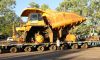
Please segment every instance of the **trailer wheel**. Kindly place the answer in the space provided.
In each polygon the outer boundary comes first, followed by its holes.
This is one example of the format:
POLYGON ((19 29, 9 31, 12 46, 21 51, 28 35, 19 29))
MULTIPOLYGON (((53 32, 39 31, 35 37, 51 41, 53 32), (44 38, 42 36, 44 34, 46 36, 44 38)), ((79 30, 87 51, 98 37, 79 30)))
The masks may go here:
POLYGON ((0 48, 0 53, 1 55, 2 51, 0 48))
POLYGON ((65 46, 63 45, 59 48, 62 50, 66 49, 65 48, 65 46))
POLYGON ((32 50, 31 46, 26 46, 24 49, 25 52, 31 52, 32 50))
POLYGON ((39 51, 44 51, 44 46, 40 46, 36 49, 39 51))
POLYGON ((10 50, 11 53, 16 53, 17 52, 17 48, 15 47, 11 47, 10 50))
POLYGON ((85 49, 88 48, 88 44, 86 43, 82 45, 81 48, 85 49))
POLYGON ((57 49, 56 45, 51 45, 49 48, 49 50, 54 51, 57 49))
POLYGON ((74 44, 70 47, 73 49, 78 49, 78 44, 74 44))

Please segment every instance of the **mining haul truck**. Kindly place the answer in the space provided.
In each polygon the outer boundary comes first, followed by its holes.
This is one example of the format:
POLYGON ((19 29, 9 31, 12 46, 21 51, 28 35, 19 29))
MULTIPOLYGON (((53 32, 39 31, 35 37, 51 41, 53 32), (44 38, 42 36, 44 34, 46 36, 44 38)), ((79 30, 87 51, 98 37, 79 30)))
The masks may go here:
POLYGON ((86 21, 86 18, 80 16, 74 13, 68 12, 61 12, 49 10, 42 11, 44 10, 33 8, 27 8, 22 12, 21 17, 27 17, 28 19, 26 23, 24 24, 22 24, 18 27, 13 28, 13 37, 12 35, 13 41, 0 42, 0 53, 5 52, 3 51, 8 51, 12 53, 17 53, 15 52, 21 51, 30 52, 34 50, 43 51, 47 49, 52 50, 56 50, 57 48, 56 44, 56 40, 59 39, 60 41, 60 45, 61 49, 66 48, 76 48, 74 49, 81 48, 88 48, 90 46, 95 46, 100 45, 100 44, 99 40, 87 40, 81 41, 77 40, 76 35, 69 33, 70 30, 75 28, 75 26, 77 26, 81 24, 82 22, 86 21))

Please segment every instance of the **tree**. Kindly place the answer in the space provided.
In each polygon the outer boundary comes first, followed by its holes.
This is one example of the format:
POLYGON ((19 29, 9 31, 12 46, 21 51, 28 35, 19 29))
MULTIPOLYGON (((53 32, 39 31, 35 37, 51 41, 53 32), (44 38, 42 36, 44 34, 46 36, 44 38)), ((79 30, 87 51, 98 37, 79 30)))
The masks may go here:
POLYGON ((61 11, 67 11, 69 7, 70 9, 71 5, 71 4, 69 0, 63 0, 56 9, 56 10, 61 11))
POLYGON ((28 5, 31 7, 35 8, 39 8, 39 5, 37 3, 33 2, 32 2, 28 5))
POLYGON ((86 25, 82 24, 78 27, 78 30, 74 31, 73 29, 72 32, 75 31, 73 32, 77 33, 77 31, 83 32, 90 30, 88 29, 84 29, 84 27, 87 28, 92 26, 96 26, 96 25, 100 24, 99 20, 100 22, 100 3, 99 5, 100 1, 100 0, 63 0, 56 9, 58 11, 72 12, 74 12, 87 18, 87 22, 86 20, 85 24, 86 25), (83 30, 84 30, 85 31, 83 31, 83 30))
POLYGON ((28 5, 33 8, 39 8, 43 10, 50 9, 48 5, 44 4, 41 5, 41 6, 33 1, 34 2, 32 2, 28 5))
POLYGON ((42 4, 41 7, 42 10, 50 9, 48 5, 44 4, 42 4))
POLYGON ((0 32, 5 35, 11 36, 12 34, 12 26, 13 22, 14 22, 18 23, 15 25, 18 25, 19 20, 16 19, 20 18, 16 15, 14 10, 13 9, 15 8, 16 2, 15 0, 0 0, 0 32))

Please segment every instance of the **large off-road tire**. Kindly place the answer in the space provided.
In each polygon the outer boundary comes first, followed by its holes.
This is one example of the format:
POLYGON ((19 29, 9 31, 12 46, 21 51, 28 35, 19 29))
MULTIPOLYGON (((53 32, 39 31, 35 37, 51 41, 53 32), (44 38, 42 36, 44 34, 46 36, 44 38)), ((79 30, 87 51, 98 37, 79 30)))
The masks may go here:
POLYGON ((74 44, 70 47, 73 49, 78 49, 78 44, 74 44))
POLYGON ((32 50, 31 46, 26 46, 24 49, 25 52, 31 52, 32 50))
POLYGON ((17 52, 17 48, 15 47, 11 47, 10 49, 10 53, 16 53, 17 52))
POLYGON ((38 46, 37 50, 40 51, 44 51, 45 50, 44 46, 38 46))
POLYGON ((57 50, 57 46, 55 45, 51 45, 49 48, 49 50, 53 51, 57 50))
POLYGON ((88 48, 88 44, 86 43, 82 45, 81 48, 84 49, 88 48))

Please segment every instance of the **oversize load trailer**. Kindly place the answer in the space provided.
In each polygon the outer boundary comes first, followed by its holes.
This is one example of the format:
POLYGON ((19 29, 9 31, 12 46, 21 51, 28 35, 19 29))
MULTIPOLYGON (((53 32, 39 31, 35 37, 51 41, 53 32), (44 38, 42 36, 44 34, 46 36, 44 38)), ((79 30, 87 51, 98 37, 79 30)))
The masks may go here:
MULTIPOLYGON (((8 52, 13 53, 20 52, 24 51, 25 52, 40 51, 43 52, 41 51, 49 50, 53 51, 57 50, 57 48, 56 43, 51 43, 53 44, 49 43, 43 43, 39 44, 29 43, 23 43, 9 42, 4 42, 0 44, 0 53, 8 52)), ((79 41, 77 42, 61 42, 60 47, 61 50, 66 49, 75 49, 82 48, 82 49, 90 47, 100 46, 100 41, 79 41)))
POLYGON ((70 34, 69 31, 74 27, 75 29, 75 26, 79 25, 86 20, 85 18, 78 15, 74 13, 62 12, 53 11, 49 10, 44 11, 39 9, 33 8, 28 8, 24 10, 21 15, 23 17, 28 17, 28 22, 27 20, 26 24, 21 25, 20 27, 15 27, 17 28, 13 29, 13 36, 12 36, 14 41, 8 42, 1 42, 0 45, 0 53, 4 52, 2 51, 7 51, 7 50, 12 53, 19 52, 17 51, 22 51, 29 52, 34 50, 43 51, 48 49, 51 50, 56 50, 57 48, 56 44, 56 40, 59 39, 61 43, 60 45, 61 49, 68 48, 87 48, 91 46, 98 46, 100 45, 100 41, 98 40, 91 40, 85 41, 87 40, 81 41, 79 41, 77 40, 75 35, 74 34, 70 34))

